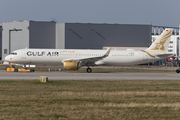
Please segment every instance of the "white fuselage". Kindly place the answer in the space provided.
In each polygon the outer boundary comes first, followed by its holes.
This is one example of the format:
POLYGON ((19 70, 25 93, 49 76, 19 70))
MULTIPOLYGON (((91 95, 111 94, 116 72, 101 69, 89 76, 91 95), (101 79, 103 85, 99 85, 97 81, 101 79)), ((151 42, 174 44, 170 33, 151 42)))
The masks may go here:
MULTIPOLYGON (((6 56, 5 60, 12 63, 23 64, 38 64, 49 65, 47 64, 59 65, 63 64, 63 61, 69 59, 82 59, 98 57, 103 56, 106 52, 108 50, 87 50, 69 49, 20 49, 12 52, 17 54, 11 54, 7 56, 6 56)), ((149 56, 146 52, 135 50, 111 50, 108 56, 104 58, 97 61, 93 61, 93 64, 91 63, 90 65, 128 65, 141 64, 159 60, 164 58, 162 58, 149 56)))

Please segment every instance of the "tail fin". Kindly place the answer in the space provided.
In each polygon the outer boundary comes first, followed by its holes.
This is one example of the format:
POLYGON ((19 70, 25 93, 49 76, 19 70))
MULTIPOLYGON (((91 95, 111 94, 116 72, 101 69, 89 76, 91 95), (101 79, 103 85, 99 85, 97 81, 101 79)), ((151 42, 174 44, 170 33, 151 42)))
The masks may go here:
POLYGON ((166 54, 168 49, 169 41, 170 43, 170 38, 172 34, 173 29, 169 28, 166 28, 161 34, 152 44, 149 48, 145 50, 147 52, 153 55, 158 54, 166 54))

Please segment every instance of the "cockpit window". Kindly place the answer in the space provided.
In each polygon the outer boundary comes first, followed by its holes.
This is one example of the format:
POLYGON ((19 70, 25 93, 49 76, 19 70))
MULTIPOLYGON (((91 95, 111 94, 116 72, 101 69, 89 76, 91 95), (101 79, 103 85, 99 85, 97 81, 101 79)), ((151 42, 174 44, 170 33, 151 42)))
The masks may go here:
POLYGON ((11 55, 17 55, 17 53, 11 53, 11 55))

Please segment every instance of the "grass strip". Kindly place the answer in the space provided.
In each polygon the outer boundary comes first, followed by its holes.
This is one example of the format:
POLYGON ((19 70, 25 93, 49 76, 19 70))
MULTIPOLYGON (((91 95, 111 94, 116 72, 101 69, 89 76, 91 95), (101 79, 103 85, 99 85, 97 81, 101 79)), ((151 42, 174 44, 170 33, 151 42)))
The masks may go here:
POLYGON ((137 81, 126 80, 116 81, 105 81, 101 80, 95 81, 62 81, 52 81, 48 83, 41 83, 38 81, 5 81, 1 80, 0 83, 0 119, 55 119, 62 119, 66 120, 77 119, 103 119, 107 120, 112 119, 130 119, 136 119, 140 120, 145 119, 168 119, 172 120, 175 119, 179 119, 180 115, 180 81, 173 81, 169 80, 161 81, 156 81, 152 80, 146 81, 141 80, 137 81))

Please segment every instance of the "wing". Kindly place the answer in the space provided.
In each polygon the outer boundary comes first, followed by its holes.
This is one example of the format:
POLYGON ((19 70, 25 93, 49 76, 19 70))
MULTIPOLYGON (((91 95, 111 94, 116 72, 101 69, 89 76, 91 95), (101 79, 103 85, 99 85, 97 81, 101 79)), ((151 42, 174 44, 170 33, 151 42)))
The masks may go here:
POLYGON ((107 52, 102 56, 95 57, 81 58, 75 58, 69 59, 65 59, 61 62, 68 61, 78 61, 82 63, 91 63, 92 64, 93 63, 94 65, 94 62, 102 59, 107 57, 110 53, 112 48, 108 48, 107 52))

